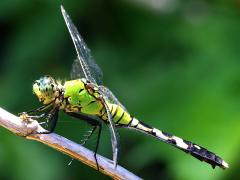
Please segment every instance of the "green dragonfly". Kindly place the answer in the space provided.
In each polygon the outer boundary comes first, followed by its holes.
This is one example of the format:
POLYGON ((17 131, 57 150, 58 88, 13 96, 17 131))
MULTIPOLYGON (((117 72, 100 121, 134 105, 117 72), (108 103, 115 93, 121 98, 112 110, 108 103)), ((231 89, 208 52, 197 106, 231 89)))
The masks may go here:
POLYGON ((101 70, 94 60, 88 48, 63 6, 61 6, 62 14, 71 37, 77 53, 77 58, 72 65, 71 76, 71 80, 62 83, 49 76, 44 76, 34 82, 33 87, 33 91, 43 105, 36 109, 24 113, 30 116, 28 117, 43 118, 51 123, 50 130, 45 132, 39 132, 43 134, 51 133, 54 131, 57 124, 59 110, 63 110, 67 114, 71 116, 85 121, 92 126, 92 129, 83 141, 84 145, 94 132, 98 129, 98 133, 94 156, 98 167, 96 154, 100 140, 102 124, 107 124, 111 135, 111 140, 113 155, 113 166, 117 168, 119 137, 117 128, 126 128, 136 130, 154 137, 183 151, 202 161, 209 163, 214 169, 217 165, 223 169, 228 168, 228 164, 221 158, 214 153, 196 144, 160 130, 144 123, 132 116, 107 87, 103 86, 102 79, 103 75, 101 70))

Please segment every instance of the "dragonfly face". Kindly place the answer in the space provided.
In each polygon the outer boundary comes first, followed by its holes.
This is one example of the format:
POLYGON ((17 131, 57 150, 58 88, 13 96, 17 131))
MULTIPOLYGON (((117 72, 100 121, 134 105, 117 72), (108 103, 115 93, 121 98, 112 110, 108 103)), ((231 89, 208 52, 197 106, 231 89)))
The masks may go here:
POLYGON ((39 101, 43 103, 44 104, 48 104, 54 101, 59 94, 56 82, 55 81, 52 77, 48 76, 43 76, 45 77, 42 77, 38 80, 35 81, 33 85, 33 93, 38 97, 39 101))

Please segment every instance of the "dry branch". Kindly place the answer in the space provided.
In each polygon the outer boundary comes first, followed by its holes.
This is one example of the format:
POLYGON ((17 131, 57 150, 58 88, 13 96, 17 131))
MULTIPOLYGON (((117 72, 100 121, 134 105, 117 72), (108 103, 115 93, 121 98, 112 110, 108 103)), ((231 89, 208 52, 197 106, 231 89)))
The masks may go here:
MULTIPOLYGON (((1 108, 0 109, 0 125, 7 129, 13 133, 19 136, 25 137, 26 139, 33 140, 40 142, 49 146, 80 161, 89 166, 96 169, 96 163, 94 157, 94 153, 80 145, 54 133, 48 134, 34 134, 27 136, 30 132, 40 132, 45 131, 39 124, 37 121, 33 120, 25 121, 1 108)), ((120 166, 114 169, 112 161, 102 156, 98 155, 97 156, 99 167, 100 172, 109 176, 114 179, 126 179, 133 180, 142 179, 120 166)))

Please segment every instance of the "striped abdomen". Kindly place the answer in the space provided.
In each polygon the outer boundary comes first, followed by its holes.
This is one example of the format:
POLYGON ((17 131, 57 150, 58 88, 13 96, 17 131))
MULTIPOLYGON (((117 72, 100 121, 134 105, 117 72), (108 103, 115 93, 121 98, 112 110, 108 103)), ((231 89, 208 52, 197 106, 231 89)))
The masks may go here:
MULTIPOLYGON (((107 103, 110 113, 112 116, 114 123, 118 126, 128 126, 133 118, 132 118, 128 112, 124 110, 121 106, 115 104, 107 103)), ((99 116, 101 119, 107 122, 108 122, 107 112, 106 112, 105 108, 102 108, 102 109, 99 116)))
MULTIPOLYGON (((126 127, 130 129, 133 129, 152 136, 173 146, 185 152, 190 154, 194 157, 202 161, 204 161, 212 165, 212 167, 218 166, 224 169, 228 168, 228 164, 221 158, 214 153, 207 150, 207 149, 200 146, 189 141, 187 141, 183 139, 173 135, 169 133, 164 132, 160 130, 150 126, 140 121, 133 117, 126 111, 120 106, 115 104, 109 104, 108 102, 108 106, 114 122, 117 126, 121 127, 126 127)), ((108 122, 107 114, 103 107, 100 117, 103 120, 107 122, 108 122)))
POLYGON ((160 130, 147 125, 144 123, 134 118, 128 126, 128 128, 137 130, 152 136, 160 140, 172 145, 185 152, 190 154, 196 158, 202 161, 204 161, 212 165, 214 169, 216 165, 224 169, 228 168, 228 164, 221 158, 215 154, 200 146, 189 141, 184 140, 178 137, 162 131, 160 130))

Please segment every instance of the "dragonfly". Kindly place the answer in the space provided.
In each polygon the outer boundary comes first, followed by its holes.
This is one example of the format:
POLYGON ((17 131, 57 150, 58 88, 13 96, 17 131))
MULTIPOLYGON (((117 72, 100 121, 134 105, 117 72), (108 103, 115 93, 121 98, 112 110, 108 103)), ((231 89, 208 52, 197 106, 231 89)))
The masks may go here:
POLYGON ((44 76, 34 82, 33 87, 33 92, 43 105, 36 109, 25 112, 29 117, 42 118, 51 123, 49 131, 37 132, 41 134, 48 134, 54 132, 58 121, 58 116, 60 109, 68 115, 86 122, 92 127, 82 144, 85 144, 96 130, 98 130, 94 156, 96 161, 97 169, 99 169, 96 154, 99 146, 102 128, 102 124, 106 124, 109 128, 111 139, 113 162, 114 169, 117 167, 119 150, 119 135, 117 129, 122 128, 132 129, 151 136, 191 155, 201 161, 203 161, 209 164, 214 168, 217 166, 223 168, 223 169, 228 168, 228 164, 220 157, 214 153, 201 146, 151 126, 139 120, 130 114, 109 89, 103 85, 103 74, 100 68, 96 63, 89 49, 63 6, 61 6, 61 11, 68 30, 76 50, 77 56, 73 63, 71 73, 71 79, 62 83, 49 76, 44 76))

